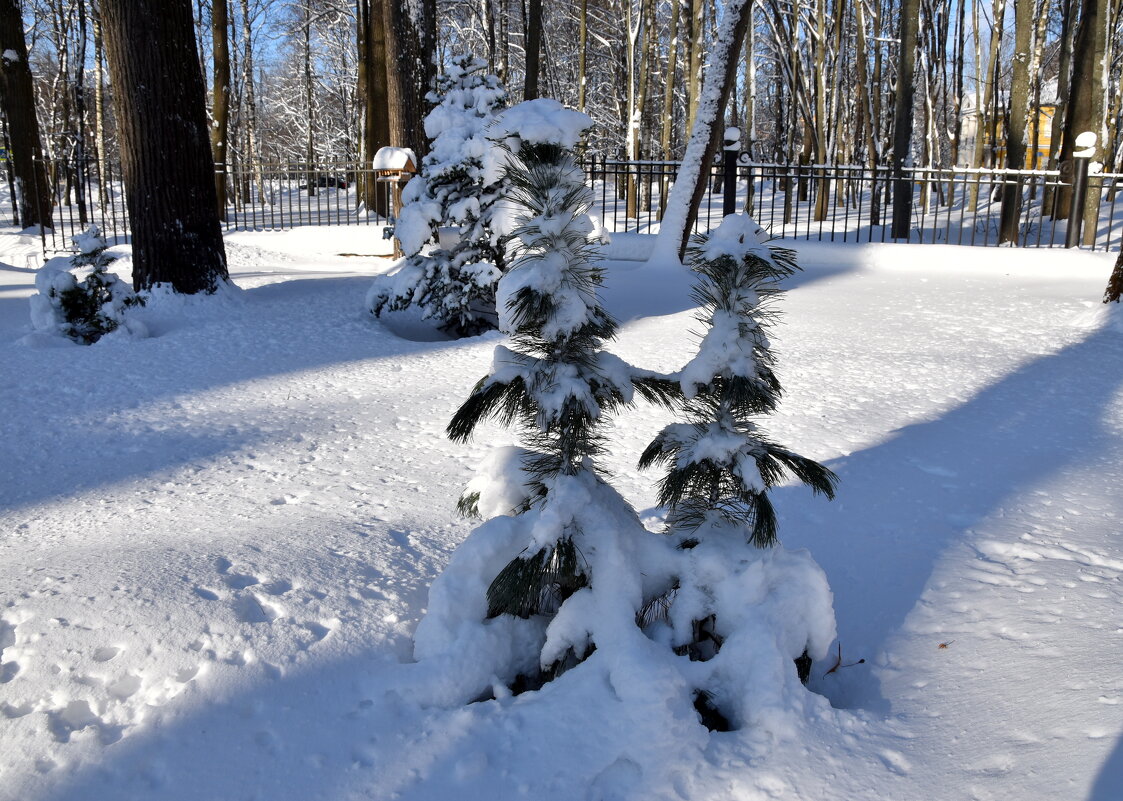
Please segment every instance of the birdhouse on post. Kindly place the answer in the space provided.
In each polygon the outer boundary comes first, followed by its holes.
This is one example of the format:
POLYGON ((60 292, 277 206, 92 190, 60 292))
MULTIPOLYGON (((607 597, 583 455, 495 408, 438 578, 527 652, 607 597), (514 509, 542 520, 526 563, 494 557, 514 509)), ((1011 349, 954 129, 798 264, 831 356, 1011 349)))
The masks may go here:
MULTIPOLYGON (((376 182, 387 185, 389 197, 389 214, 388 223, 384 229, 384 238, 393 238, 396 219, 402 204, 402 188, 417 172, 417 162, 415 154, 409 148, 382 147, 375 154, 372 164, 376 182)), ((394 237, 394 256, 399 259, 402 254, 400 242, 394 237)))

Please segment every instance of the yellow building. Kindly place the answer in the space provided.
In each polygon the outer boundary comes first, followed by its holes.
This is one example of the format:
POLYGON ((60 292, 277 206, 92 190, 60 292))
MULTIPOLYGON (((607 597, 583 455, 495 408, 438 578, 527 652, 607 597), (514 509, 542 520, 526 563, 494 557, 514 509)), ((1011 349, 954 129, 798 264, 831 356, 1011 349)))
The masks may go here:
MULTIPOLYGON (((1036 167, 1040 170, 1044 168, 1054 147, 1051 137, 1052 122, 1056 112, 1056 104, 1050 100, 1048 103, 1044 102, 1038 107, 1036 115, 1031 115, 1026 133, 1027 144, 1024 169, 1034 169, 1034 143, 1036 135, 1037 149, 1036 167)), ((964 99, 962 110, 963 121, 961 130, 962 144, 960 151, 961 166, 967 166, 973 152, 981 115, 976 112, 973 95, 967 95, 964 99)), ((995 166, 1001 167, 1005 166, 1006 154, 1003 119, 999 117, 996 127, 997 135, 997 147, 991 137, 990 126, 983 132, 984 140, 984 153, 990 152, 993 146, 995 166)))

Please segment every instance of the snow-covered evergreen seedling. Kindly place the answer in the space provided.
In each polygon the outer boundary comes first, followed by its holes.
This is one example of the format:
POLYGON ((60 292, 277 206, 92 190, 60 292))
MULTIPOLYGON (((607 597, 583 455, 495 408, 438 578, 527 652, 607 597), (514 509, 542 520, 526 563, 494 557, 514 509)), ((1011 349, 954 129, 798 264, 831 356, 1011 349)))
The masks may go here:
POLYGON ((91 344, 124 325, 132 336, 143 336, 147 333, 140 322, 125 322, 125 311, 131 307, 145 304, 144 300, 106 269, 115 258, 106 253, 107 243, 96 226, 92 226, 85 232, 72 238, 78 252, 68 260, 68 270, 48 265, 41 269, 35 278, 38 294, 31 297, 32 326, 39 332, 64 335, 80 344, 91 344), (88 270, 88 274, 80 281, 70 270, 88 270))
POLYGON ((509 683, 518 672, 546 680, 628 629, 642 639, 634 618, 643 596, 634 550, 646 533, 631 507, 599 477, 595 462, 602 446, 601 425, 607 415, 632 401, 634 389, 651 398, 661 398, 662 384, 601 349, 617 328, 596 297, 601 278, 588 208, 592 197, 571 151, 590 119, 551 100, 533 100, 510 109, 495 123, 509 156, 506 177, 511 187, 510 202, 518 212, 510 246, 513 259, 498 288, 500 328, 511 337, 510 347, 497 346, 491 370, 453 417, 447 431, 454 440, 465 441, 485 417, 519 425, 526 448, 501 451, 462 501, 462 508, 495 517, 473 532, 431 590, 429 615, 419 625, 414 643, 419 658, 455 650, 486 655, 487 665, 478 676, 496 675, 509 683))
POLYGON ((770 300, 778 293, 778 281, 796 268, 791 251, 766 248, 757 237, 759 229, 748 215, 731 215, 713 232, 697 239, 688 253, 689 264, 700 276, 693 295, 702 307, 700 320, 707 329, 698 354, 678 373, 685 422, 666 427, 642 455, 641 467, 661 462, 671 465, 660 487, 660 501, 671 509, 670 525, 677 529, 695 529, 716 514, 733 526, 747 525, 751 542, 761 548, 776 544, 776 520, 767 492, 788 471, 818 492, 833 498, 834 475, 823 466, 769 441, 751 418, 771 413, 779 403, 781 388, 773 369, 774 359, 767 336, 770 300))
POLYGON ((675 649, 693 659, 714 662, 696 686, 706 704, 714 704, 733 725, 744 725, 775 700, 797 676, 792 659, 823 658, 835 632, 831 598, 823 573, 806 552, 789 552, 777 546, 776 517, 767 493, 788 472, 827 498, 834 497, 835 475, 823 466, 772 442, 753 419, 774 411, 781 395, 766 329, 772 317, 768 304, 778 292, 778 281, 796 268, 791 251, 767 248, 758 240, 759 228, 747 215, 730 215, 713 233, 696 239, 689 251, 690 266, 700 275, 694 293, 706 331, 698 353, 677 375, 684 421, 665 427, 641 456, 641 467, 665 463, 669 469, 660 486, 660 502, 668 508, 668 531, 683 556, 674 584, 662 601, 675 649))
POLYGON ((457 56, 427 98, 437 105, 425 119, 426 134, 433 140, 430 152, 423 160, 420 175, 409 182, 403 192, 403 206, 394 230, 406 255, 396 272, 375 281, 366 300, 375 315, 416 305, 424 317, 442 320, 442 329, 464 337, 495 327, 495 287, 502 270, 501 252, 490 224, 490 211, 501 193, 501 185, 486 182, 486 164, 492 146, 485 134, 497 111, 506 105, 506 91, 495 76, 486 74, 486 63, 471 56, 457 56), (440 228, 458 228, 456 243, 447 246, 441 242, 440 228))

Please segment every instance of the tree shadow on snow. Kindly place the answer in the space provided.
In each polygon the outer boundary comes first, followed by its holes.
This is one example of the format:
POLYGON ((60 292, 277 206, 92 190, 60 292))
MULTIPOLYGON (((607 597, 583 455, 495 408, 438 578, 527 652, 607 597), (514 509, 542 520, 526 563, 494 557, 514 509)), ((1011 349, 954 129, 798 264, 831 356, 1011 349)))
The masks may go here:
POLYGON ((1123 797, 1123 736, 1116 743, 1115 747, 1106 761, 1102 765, 1087 801, 1117 801, 1123 797))
MULTIPOLYGON (((786 546, 808 547, 828 575, 834 595, 844 662, 873 658, 886 639, 899 629, 918 601, 940 555, 978 521, 1002 507, 1002 502, 1104 452, 1118 437, 1103 425, 1104 409, 1123 384, 1123 354, 1119 333, 1100 331, 1053 354, 1032 361, 935 420, 901 428, 888 441, 828 464, 840 477, 838 498, 830 504, 811 503, 796 487, 778 492, 777 504, 785 520, 781 526, 786 546)), ((830 677, 812 684, 829 693, 834 683, 838 704, 889 711, 874 681, 867 673, 863 686, 855 686, 861 669, 855 670, 855 679, 830 677)))
MULTIPOLYGON (((344 377, 357 369, 371 376, 372 401, 378 404, 381 387, 390 386, 398 398, 408 371, 401 366, 426 363, 425 357, 452 349, 479 347, 480 338, 449 342, 418 342, 398 337, 364 311, 362 303, 370 278, 299 279, 246 290, 233 301, 202 299, 200 309, 192 306, 146 309, 156 336, 143 340, 57 348, 2 347, 6 380, 0 388, 0 443, 0 503, 27 503, 178 467, 267 442, 299 435, 316 437, 324 422, 307 415, 308 402, 329 406, 341 391, 340 403, 351 402, 340 376, 304 380, 300 397, 255 398, 244 386, 284 375, 339 368, 344 377), (267 411, 256 408, 250 421, 237 405, 227 408, 221 400, 203 396, 238 386, 237 402, 270 406, 267 411), (156 421, 154 408, 167 405, 166 419, 156 421)), ((428 366, 424 386, 432 388, 432 365, 428 366)), ((477 377, 474 373, 462 388, 465 393, 477 377)))

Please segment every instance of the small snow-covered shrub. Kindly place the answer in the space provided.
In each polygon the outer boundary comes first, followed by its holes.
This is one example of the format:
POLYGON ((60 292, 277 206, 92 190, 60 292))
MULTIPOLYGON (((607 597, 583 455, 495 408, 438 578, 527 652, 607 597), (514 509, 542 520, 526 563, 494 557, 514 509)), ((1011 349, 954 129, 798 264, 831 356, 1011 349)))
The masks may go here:
POLYGON ((630 404, 635 392, 658 399, 665 383, 634 369, 602 348, 615 334, 616 324, 601 305, 596 291, 601 282, 593 224, 586 213, 592 197, 571 151, 577 135, 592 124, 588 117, 550 100, 534 100, 509 109, 495 124, 507 153, 505 177, 512 189, 507 200, 517 210, 510 243, 513 260, 498 286, 499 324, 511 344, 496 346, 492 367, 454 416, 447 429, 454 440, 467 440, 481 421, 490 417, 520 427, 524 448, 499 451, 468 489, 461 507, 493 516, 470 535, 431 589, 429 611, 415 633, 415 653, 422 661, 452 654, 472 665, 459 676, 468 692, 478 693, 496 679, 517 689, 536 686, 587 658, 596 649, 610 652, 643 638, 634 620, 644 600, 642 542, 660 539, 646 531, 627 502, 605 482, 595 464, 603 446, 602 424, 614 412, 630 404))
POLYGON ((49 264, 40 270, 35 278, 38 294, 31 297, 31 313, 33 329, 50 334, 61 334, 80 344, 91 344, 124 326, 132 336, 144 336, 146 330, 140 322, 126 320, 126 311, 132 307, 144 305, 144 300, 107 269, 114 259, 106 253, 107 243, 96 226, 92 226, 85 232, 72 238, 78 252, 67 261, 67 270, 49 264), (81 281, 71 270, 87 271, 81 281))
POLYGON ((486 62, 465 55, 455 57, 427 99, 437 105, 425 119, 426 134, 432 141, 430 153, 423 159, 420 174, 407 184, 402 195, 403 206, 394 230, 406 254, 394 273, 376 280, 367 294, 367 305, 375 315, 416 306, 424 318, 440 319, 442 328, 457 336, 470 336, 495 327, 495 287, 503 268, 502 252, 490 221, 493 206, 503 192, 501 182, 488 181, 486 165, 494 146, 487 138, 487 130, 497 112, 506 104, 506 92, 496 77, 486 74, 486 62), (457 229, 459 234, 450 246, 441 244, 440 229, 457 229))

